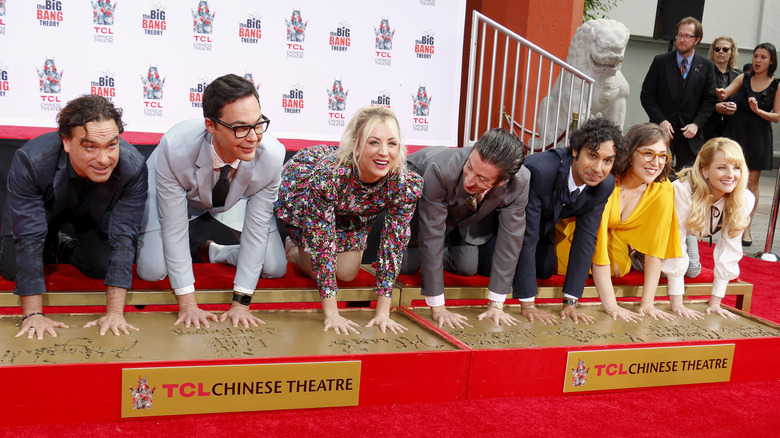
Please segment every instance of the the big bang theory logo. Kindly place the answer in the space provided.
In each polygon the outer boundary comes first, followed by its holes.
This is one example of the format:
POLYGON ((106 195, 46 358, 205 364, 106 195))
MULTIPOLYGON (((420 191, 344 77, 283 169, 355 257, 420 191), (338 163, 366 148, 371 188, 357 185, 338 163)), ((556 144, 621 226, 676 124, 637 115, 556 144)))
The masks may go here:
POLYGON ((167 28, 165 7, 161 5, 153 5, 147 13, 142 13, 142 26, 145 35, 156 36, 163 36, 163 35, 167 28))
POLYGON ((36 7, 36 17, 39 22, 39 26, 46 27, 59 27, 63 20, 62 2, 58 0, 48 0, 42 4, 38 4, 36 7))
POLYGON ((113 102, 114 97, 116 97, 115 79, 113 73, 107 72, 101 72, 99 77, 95 80, 92 80, 90 84, 90 94, 103 96, 108 100, 113 102))
POLYGON ((202 108, 203 93, 205 89, 208 84, 206 80, 202 80, 194 86, 190 87, 189 92, 189 100, 193 108, 202 108))
POLYGON ((341 22, 335 30, 330 32, 329 40, 329 44, 332 51, 342 52, 346 52, 350 46, 351 42, 350 35, 350 26, 341 22))
POLYGON ((297 85, 291 85, 288 93, 282 93, 282 107, 285 113, 290 114, 300 114, 304 106, 304 94, 301 86, 296 84, 297 85))
POLYGON ((248 44, 258 44, 262 36, 261 23, 261 17, 256 14, 252 14, 243 22, 238 23, 238 35, 241 42, 248 44))
POLYGON ((1 64, 0 65, 0 97, 5 97, 7 93, 10 89, 9 77, 7 67, 1 64))
POLYGON ((417 58, 425 59, 429 59, 433 57, 434 51, 434 37, 433 33, 429 32, 425 32, 420 38, 415 40, 415 54, 417 58))

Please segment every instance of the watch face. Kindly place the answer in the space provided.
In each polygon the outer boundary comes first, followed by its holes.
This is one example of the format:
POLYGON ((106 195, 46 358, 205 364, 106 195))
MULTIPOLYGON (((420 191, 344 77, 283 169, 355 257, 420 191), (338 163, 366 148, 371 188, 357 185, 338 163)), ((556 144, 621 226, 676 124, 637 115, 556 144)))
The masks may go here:
POLYGON ((234 294, 232 300, 238 302, 243 305, 249 306, 251 302, 252 297, 250 295, 234 294))

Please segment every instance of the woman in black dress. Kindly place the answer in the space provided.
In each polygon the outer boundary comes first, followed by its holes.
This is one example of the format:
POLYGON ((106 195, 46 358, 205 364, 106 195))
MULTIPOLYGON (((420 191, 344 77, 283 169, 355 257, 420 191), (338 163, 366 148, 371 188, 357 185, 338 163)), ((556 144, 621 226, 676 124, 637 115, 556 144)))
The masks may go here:
MULTIPOLYGON (((752 66, 754 72, 740 75, 726 88, 716 90, 721 101, 736 93, 734 100, 737 104, 737 110, 726 128, 724 135, 737 141, 743 149, 749 171, 748 188, 755 196, 756 202, 751 212, 751 223, 759 197, 758 184, 761 170, 771 170, 772 163, 773 141, 771 122, 776 123, 780 121, 780 93, 778 93, 778 80, 773 75, 777 67, 777 55, 775 46, 770 43, 761 43, 754 49, 752 66)), ((743 235, 742 242, 744 246, 750 246, 752 242, 749 225, 743 235)))

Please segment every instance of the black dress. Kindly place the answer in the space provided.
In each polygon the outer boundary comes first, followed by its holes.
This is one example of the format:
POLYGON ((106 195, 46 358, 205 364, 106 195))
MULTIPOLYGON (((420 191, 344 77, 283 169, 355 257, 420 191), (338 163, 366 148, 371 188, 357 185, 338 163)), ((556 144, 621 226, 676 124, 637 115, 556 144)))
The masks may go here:
POLYGON ((778 79, 774 79, 767 88, 759 92, 754 92, 750 86, 752 75, 745 74, 741 88, 733 98, 737 105, 737 109, 727 127, 724 135, 734 140, 740 144, 744 152, 747 165, 749 170, 771 170, 773 149, 773 135, 771 123, 752 111, 748 103, 748 97, 756 97, 759 109, 771 112, 774 104, 775 94, 778 89, 778 79))

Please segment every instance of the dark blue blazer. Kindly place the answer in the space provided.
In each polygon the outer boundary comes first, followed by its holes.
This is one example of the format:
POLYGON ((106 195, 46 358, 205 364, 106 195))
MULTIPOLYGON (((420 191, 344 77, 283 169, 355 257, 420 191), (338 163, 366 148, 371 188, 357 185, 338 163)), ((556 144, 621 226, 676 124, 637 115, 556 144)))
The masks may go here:
MULTIPOLYGON (((8 183, 8 193, 1 230, 2 236, 14 236, 15 242, 17 272, 15 293, 22 295, 40 294, 45 292, 42 255, 49 223, 67 208, 70 186, 68 170, 68 156, 56 131, 32 139, 16 151, 9 170, 8 183)), ((106 182, 100 183, 88 199, 90 217, 108 234, 110 250, 109 263, 105 284, 130 289, 132 281, 132 266, 147 194, 147 169, 144 157, 135 147, 120 139, 119 162, 106 182)))
POLYGON ((537 246, 546 235, 554 230, 555 225, 563 218, 576 217, 576 225, 563 289, 565 293, 581 298, 591 264, 598 230, 605 204, 615 186, 615 179, 610 173, 604 181, 594 187, 586 187, 578 197, 573 206, 564 206, 561 195, 563 190, 568 190, 568 174, 572 166, 573 157, 567 148, 556 148, 540 153, 534 154, 526 158, 524 165, 531 173, 530 188, 526 210, 526 232, 515 275, 514 298, 529 298, 535 296, 537 292, 536 286, 537 260, 536 254, 537 246))

